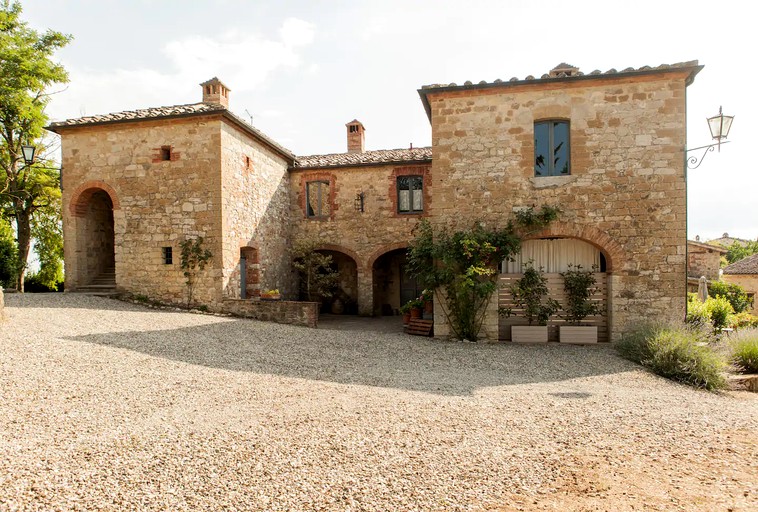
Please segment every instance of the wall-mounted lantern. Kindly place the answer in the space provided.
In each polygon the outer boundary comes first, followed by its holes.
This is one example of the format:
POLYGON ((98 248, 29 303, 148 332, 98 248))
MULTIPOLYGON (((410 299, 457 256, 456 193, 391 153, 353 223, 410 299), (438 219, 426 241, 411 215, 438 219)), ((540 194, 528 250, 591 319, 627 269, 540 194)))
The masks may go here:
POLYGON ((716 147, 720 153, 720 146, 729 142, 725 140, 729 133, 734 117, 732 116, 724 115, 720 105, 718 115, 706 119, 707 120, 712 139, 717 141, 716 143, 686 150, 686 153, 703 149, 704 151, 700 157, 694 156, 687 158, 687 168, 692 169, 699 167, 708 152, 712 152, 716 147))
POLYGON ((356 196, 354 202, 355 210, 359 212, 364 212, 365 193, 361 191, 356 196))

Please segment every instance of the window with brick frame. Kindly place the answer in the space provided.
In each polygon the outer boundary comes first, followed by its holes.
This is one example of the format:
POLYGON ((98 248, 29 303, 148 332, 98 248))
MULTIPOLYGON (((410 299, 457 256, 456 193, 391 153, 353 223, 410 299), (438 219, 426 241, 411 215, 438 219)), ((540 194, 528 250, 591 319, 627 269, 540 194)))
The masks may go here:
POLYGON ((322 181, 310 181, 306 183, 306 213, 307 217, 318 218, 329 217, 331 213, 330 194, 330 183, 327 181, 322 181))
POLYGON ((570 128, 569 122, 564 120, 545 120, 534 123, 534 139, 535 155, 534 172, 536 177, 570 175, 570 146, 569 142, 570 128))
POLYGON ((170 247, 164 247, 162 248, 162 252, 163 260, 164 264, 169 265, 173 264, 173 252, 172 247, 168 246, 170 247))
POLYGON ((423 176, 417 175, 405 175, 397 177, 397 209, 398 213, 416 214, 423 212, 423 176))
POLYGON ((162 146, 160 150, 160 159, 164 161, 170 161, 171 159, 171 146, 162 146))

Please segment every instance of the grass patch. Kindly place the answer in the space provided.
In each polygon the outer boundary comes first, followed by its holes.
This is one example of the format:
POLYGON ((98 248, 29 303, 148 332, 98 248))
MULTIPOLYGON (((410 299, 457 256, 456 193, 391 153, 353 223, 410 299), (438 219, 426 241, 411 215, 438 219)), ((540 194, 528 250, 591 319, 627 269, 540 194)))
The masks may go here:
POLYGON ((624 335, 616 345, 617 351, 625 358, 643 365, 658 375, 699 388, 710 390, 724 389, 728 386, 724 374, 728 364, 723 355, 712 347, 712 337, 707 331, 689 326, 660 324, 662 325, 643 325, 624 335))
POLYGON ((758 328, 739 330, 729 337, 729 344, 731 351, 732 361, 739 371, 743 373, 758 373, 758 328))

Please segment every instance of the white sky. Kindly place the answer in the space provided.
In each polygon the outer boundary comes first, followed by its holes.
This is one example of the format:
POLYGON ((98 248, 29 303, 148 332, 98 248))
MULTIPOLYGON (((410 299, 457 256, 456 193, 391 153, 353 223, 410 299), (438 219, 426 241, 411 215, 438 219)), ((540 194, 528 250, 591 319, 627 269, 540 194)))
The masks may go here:
POLYGON ((587 72, 695 60, 706 66, 688 89, 688 146, 695 147, 711 143, 706 121, 722 104, 725 113, 736 115, 729 141, 720 153, 710 153, 688 179, 688 235, 706 240, 728 234, 749 239, 758 238, 758 163, 745 164, 756 133, 756 107, 755 21, 747 2, 659 1, 434 1, 390 0, 375 1, 109 0, 25 0, 23 18, 37 29, 50 28, 75 35, 74 41, 57 55, 70 72, 71 84, 52 101, 47 113, 55 120, 138 108, 198 102, 201 98, 200 83, 216 75, 231 88, 231 109, 247 120, 252 113, 254 125, 298 155, 346 151, 345 123, 357 117, 367 127, 367 150, 430 145, 431 130, 416 89, 426 84, 518 78, 543 74, 562 61, 587 72))

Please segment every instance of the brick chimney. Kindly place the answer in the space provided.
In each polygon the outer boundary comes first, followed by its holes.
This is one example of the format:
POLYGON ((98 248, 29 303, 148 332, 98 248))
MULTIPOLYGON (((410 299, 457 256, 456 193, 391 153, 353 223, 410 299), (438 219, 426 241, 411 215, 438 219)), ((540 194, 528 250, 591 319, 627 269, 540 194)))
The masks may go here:
POLYGON ((202 101, 204 103, 216 104, 228 108, 229 100, 229 95, 230 89, 221 82, 217 77, 213 77, 212 79, 200 84, 203 92, 202 101))
POLYGON ((354 120, 346 124, 347 130, 347 153, 360 153, 364 152, 365 138, 365 128, 359 120, 354 120))

